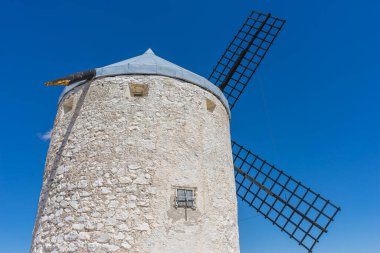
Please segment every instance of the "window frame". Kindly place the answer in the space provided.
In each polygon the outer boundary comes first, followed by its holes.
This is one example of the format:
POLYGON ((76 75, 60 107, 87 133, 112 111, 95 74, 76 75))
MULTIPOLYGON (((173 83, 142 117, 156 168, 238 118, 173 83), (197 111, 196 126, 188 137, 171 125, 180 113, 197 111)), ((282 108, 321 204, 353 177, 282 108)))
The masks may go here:
POLYGON ((188 208, 195 209, 196 191, 196 189, 195 188, 187 187, 175 187, 175 197, 174 202, 175 208, 188 208), (191 199, 186 199, 188 191, 189 192, 191 192, 191 199), (179 195, 179 191, 184 191, 184 195, 182 196, 179 195), (182 199, 184 196, 185 200, 179 200, 180 196, 182 199), (190 205, 189 206, 189 201, 192 204, 190 205), (184 203, 186 204, 183 204, 184 203))

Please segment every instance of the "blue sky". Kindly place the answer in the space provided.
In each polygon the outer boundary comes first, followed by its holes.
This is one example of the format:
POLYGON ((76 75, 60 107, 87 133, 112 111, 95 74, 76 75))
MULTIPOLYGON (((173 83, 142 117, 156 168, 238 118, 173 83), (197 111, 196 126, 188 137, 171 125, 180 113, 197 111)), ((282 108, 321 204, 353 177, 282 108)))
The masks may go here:
MULTIPOLYGON (((380 5, 377 1, 330 0, 308 1, 295 0, 283 1, 258 0, 212 1, 205 0, 179 1, 170 0, 154 1, 61 1, 31 1, 3 0, 0 4, 0 54, 1 92, 0 113, 1 117, 0 134, 0 253, 28 252, 37 207, 48 143, 39 137, 53 126, 60 87, 44 87, 42 82, 75 72, 116 62, 143 53, 149 46, 160 56, 199 74, 207 77, 226 46, 252 8, 287 19, 286 25, 233 112, 231 128, 233 139, 244 145, 342 207, 342 211, 315 249, 316 253, 376 253, 380 247, 380 80, 379 76, 380 60, 380 41, 378 13, 380 5)), ((242 253, 258 252, 263 253, 297 253, 306 251, 260 216, 239 202, 240 245, 242 253)))

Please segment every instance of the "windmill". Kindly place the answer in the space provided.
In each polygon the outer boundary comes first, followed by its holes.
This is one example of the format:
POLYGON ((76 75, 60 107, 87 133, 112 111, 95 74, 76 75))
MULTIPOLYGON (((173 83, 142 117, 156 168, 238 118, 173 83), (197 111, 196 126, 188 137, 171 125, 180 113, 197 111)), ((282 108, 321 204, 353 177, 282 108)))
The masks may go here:
MULTIPOLYGON (((327 232, 328 227, 340 209, 328 200, 269 163, 235 141, 232 141, 232 148, 236 187, 236 194, 240 199, 266 218, 306 249, 311 252, 323 234, 327 232)), ((229 108, 233 109, 260 64, 282 28, 285 21, 271 15, 253 11, 243 25, 227 48, 209 77, 211 83, 215 84, 228 100, 229 108)), ((92 69, 74 74, 46 83, 47 86, 56 85, 72 85, 77 86, 95 78, 98 74, 98 69, 92 69)), ((136 86, 134 92, 136 97, 142 96, 145 91, 143 86, 136 86)), ((189 202, 193 206, 192 196, 185 193, 185 211, 189 202)), ((125 73, 127 67, 120 65, 110 65, 125 73)), ((193 193, 191 189, 181 189, 181 191, 193 193)), ((105 72, 100 75, 106 76, 111 74, 105 72)), ((150 55, 154 53, 149 51, 145 54, 150 55)), ((41 204, 43 210, 45 202, 41 204)), ((182 204, 178 201, 178 205, 182 204)))

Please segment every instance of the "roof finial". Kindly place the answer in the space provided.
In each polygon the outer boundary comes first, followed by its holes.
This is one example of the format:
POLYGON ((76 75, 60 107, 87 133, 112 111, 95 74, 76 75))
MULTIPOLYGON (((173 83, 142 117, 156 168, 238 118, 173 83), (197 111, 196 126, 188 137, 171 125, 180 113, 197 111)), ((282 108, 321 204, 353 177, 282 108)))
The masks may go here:
POLYGON ((148 48, 148 50, 146 50, 144 54, 153 54, 154 56, 154 53, 151 48, 148 48))

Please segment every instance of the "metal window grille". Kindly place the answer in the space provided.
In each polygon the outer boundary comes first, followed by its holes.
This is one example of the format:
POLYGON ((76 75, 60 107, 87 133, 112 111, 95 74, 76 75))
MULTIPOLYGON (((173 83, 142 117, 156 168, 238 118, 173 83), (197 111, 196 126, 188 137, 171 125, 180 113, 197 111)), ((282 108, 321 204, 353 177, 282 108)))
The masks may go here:
POLYGON ((287 175, 283 172, 235 142, 232 142, 235 171, 237 194, 241 199, 260 213, 310 252, 319 240, 322 235, 327 232, 327 228, 334 218, 340 208, 302 184, 302 183, 287 175))
POLYGON ((177 189, 176 202, 176 206, 179 207, 190 207, 190 208, 194 207, 194 191, 189 189, 177 189))

